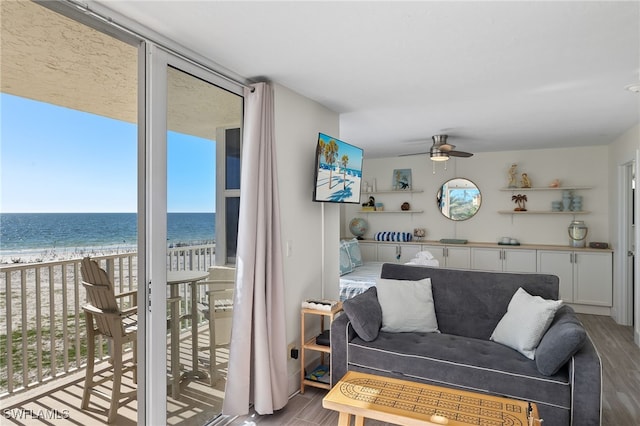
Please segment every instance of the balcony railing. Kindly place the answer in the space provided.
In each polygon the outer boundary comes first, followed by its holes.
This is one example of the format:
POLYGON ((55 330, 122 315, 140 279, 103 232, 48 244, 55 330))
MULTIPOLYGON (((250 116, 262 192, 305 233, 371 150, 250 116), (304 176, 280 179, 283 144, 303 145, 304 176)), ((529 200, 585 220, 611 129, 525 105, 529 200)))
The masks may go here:
MULTIPOLYGON (((81 258, 60 261, 0 266, 0 398, 19 391, 32 388, 77 371, 86 365, 86 326, 82 307, 87 296, 81 283, 80 266, 81 258)), ((138 289, 136 252, 92 257, 108 272, 117 293, 138 289)), ((215 263, 215 244, 168 248, 167 265, 168 270, 206 270, 215 263)), ((190 297, 188 285, 180 289, 180 314, 188 314, 190 297)), ((96 361, 106 359, 108 355, 107 345, 98 341, 96 361)))

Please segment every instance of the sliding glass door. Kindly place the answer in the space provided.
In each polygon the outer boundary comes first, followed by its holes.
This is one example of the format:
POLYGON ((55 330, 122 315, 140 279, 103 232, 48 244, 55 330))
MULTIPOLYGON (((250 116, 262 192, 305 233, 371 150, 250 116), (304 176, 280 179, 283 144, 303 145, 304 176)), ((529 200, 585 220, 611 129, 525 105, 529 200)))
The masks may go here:
POLYGON ((166 406, 166 410, 147 410, 147 424, 164 424, 202 425, 220 414, 223 401, 231 324, 230 315, 216 315, 217 308, 224 305, 230 313, 233 292, 233 271, 227 293, 211 281, 210 269, 224 264, 232 272, 237 232, 237 209, 233 207, 239 203, 239 195, 226 190, 236 171, 239 177, 242 115, 242 98, 237 87, 194 65, 152 46, 147 64, 149 80, 148 107, 148 126, 145 192, 147 272, 150 279, 151 306, 147 313, 147 350, 149 354, 145 381, 147 390, 146 407, 166 406))

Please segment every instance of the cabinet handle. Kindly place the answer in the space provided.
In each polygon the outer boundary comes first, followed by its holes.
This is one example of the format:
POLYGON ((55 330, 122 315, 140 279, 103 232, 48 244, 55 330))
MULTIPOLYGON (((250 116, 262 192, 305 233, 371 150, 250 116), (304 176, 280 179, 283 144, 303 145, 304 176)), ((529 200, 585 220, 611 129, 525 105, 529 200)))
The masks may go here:
POLYGON ((401 246, 397 245, 399 246, 396 246, 396 259, 399 260, 400 260, 401 256, 401 246))
POLYGON ((574 260, 573 253, 570 253, 570 263, 574 263, 574 260))

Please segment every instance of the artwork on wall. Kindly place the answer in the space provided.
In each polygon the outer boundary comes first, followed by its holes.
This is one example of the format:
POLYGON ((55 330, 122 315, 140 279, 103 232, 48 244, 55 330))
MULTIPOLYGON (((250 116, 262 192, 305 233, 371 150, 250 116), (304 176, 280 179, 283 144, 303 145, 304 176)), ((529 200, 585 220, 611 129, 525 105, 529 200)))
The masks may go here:
POLYGON ((410 190, 412 182, 411 179, 411 169, 394 169, 393 174, 392 182, 392 186, 393 190, 410 190))

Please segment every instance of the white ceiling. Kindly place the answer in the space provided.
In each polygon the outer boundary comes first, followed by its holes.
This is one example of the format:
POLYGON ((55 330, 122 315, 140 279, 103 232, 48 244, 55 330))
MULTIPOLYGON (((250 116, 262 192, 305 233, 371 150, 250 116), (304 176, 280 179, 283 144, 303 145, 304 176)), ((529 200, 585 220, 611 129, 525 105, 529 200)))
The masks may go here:
POLYGON ((581 1, 447 2, 399 2, 385 1, 330 2, 102 1, 103 5, 151 29, 249 79, 269 79, 317 101, 340 114, 340 139, 364 148, 366 157, 379 157, 427 151, 431 135, 447 133, 459 150, 475 152, 608 144, 640 121, 640 96, 623 89, 627 85, 640 82, 640 2, 581 1))

